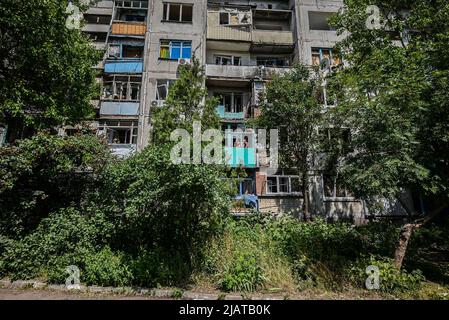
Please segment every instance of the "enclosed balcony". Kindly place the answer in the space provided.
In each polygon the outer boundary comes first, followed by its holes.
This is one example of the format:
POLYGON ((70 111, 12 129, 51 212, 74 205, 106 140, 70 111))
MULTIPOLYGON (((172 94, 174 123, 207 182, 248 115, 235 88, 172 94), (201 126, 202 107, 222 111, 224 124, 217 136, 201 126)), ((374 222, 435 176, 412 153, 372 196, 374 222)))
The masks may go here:
POLYGON ((265 30, 253 30, 252 37, 252 42, 255 44, 265 44, 276 45, 293 46, 294 43, 292 31, 265 30))
POLYGON ((226 112, 225 110, 225 106, 223 105, 219 105, 216 110, 217 112, 217 113, 221 119, 232 120, 244 120, 245 118, 245 112, 226 112))
POLYGON ((98 132, 98 136, 105 138, 110 148, 112 153, 120 157, 126 157, 131 155, 137 151, 137 145, 138 125, 137 121, 125 120, 122 119, 118 120, 101 120, 99 123, 98 132))
POLYGON ((100 109, 100 116, 139 116, 139 102, 130 102, 102 101, 100 109))
POLYGON ((256 78, 265 79, 271 79, 277 75, 282 75, 289 71, 289 68, 283 67, 274 67, 261 65, 257 66, 242 66, 224 65, 206 64, 206 76, 210 79, 231 79, 240 80, 244 79, 251 80, 256 78))
POLYGON ((257 161, 256 148, 232 147, 225 147, 225 154, 226 164, 232 167, 238 167, 253 168, 257 167, 257 161))
POLYGON ((146 32, 146 23, 144 22, 136 22, 118 21, 114 21, 112 24, 112 35, 127 35, 144 36, 146 32))
POLYGON ((106 61, 104 67, 104 72, 107 73, 124 73, 133 74, 142 73, 143 69, 143 63, 142 59, 127 59, 129 60, 113 61, 106 61))

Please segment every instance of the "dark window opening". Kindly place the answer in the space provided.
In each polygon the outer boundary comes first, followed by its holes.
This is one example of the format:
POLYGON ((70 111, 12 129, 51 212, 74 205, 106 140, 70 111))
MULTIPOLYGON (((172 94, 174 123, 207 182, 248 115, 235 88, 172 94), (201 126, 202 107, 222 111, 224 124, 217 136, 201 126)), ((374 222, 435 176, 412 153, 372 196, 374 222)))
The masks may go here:
POLYGON ((138 46, 123 46, 123 58, 142 58, 143 56, 143 50, 145 48, 138 46))
POLYGON ((189 4, 164 3, 163 14, 163 21, 178 22, 192 22, 193 12, 193 5, 189 4))

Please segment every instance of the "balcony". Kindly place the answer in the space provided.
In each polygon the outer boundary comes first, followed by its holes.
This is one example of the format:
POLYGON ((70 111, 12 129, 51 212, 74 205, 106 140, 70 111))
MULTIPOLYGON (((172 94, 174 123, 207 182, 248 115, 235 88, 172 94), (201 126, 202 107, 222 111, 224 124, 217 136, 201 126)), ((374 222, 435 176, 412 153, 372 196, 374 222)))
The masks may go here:
POLYGON ((130 156, 136 152, 137 150, 137 145, 133 144, 110 144, 109 147, 113 155, 117 156, 121 158, 126 158, 130 156))
POLYGON ((101 103, 100 112, 100 116, 138 116, 139 114, 139 102, 120 102, 108 101, 104 101, 101 103))
POLYGON ((240 66, 224 65, 220 65, 206 64, 206 76, 208 77, 223 78, 250 79, 254 78, 257 74, 259 69, 257 66, 240 66))
POLYGON ((264 30, 253 30, 252 35, 252 42, 256 44, 282 45, 293 46, 294 44, 293 36, 293 32, 291 31, 264 30))
POLYGON ((138 73, 142 73, 143 71, 143 63, 142 59, 126 59, 128 60, 114 61, 106 61, 104 67, 104 72, 107 73, 131 73, 129 74, 138 73))
POLYGON ((116 0, 115 3, 116 8, 135 9, 147 9, 148 7, 148 1, 146 0, 143 1, 139 0, 116 0))
POLYGON ((114 21, 112 24, 112 35, 129 35, 140 36, 144 36, 146 32, 146 23, 144 22, 130 22, 118 21, 114 21))
POLYGON ((232 167, 240 167, 240 166, 248 168, 253 168, 257 167, 257 163, 256 148, 225 147, 225 154, 226 164, 232 167))
POLYGON ((222 106, 218 106, 216 110, 221 119, 234 120, 241 120, 245 119, 245 112, 227 112, 225 111, 225 107, 221 105, 222 106))
POLYGON ((83 32, 98 33, 105 33, 109 32, 109 25, 107 24, 103 24, 87 23, 82 29, 83 32))
POLYGON ((275 67, 249 66, 240 66, 224 65, 220 65, 206 64, 206 76, 209 78, 214 78, 219 79, 223 78, 230 79, 238 79, 236 80, 246 79, 250 80, 256 78, 268 79, 272 79, 276 75, 282 75, 289 71, 291 68, 275 67))

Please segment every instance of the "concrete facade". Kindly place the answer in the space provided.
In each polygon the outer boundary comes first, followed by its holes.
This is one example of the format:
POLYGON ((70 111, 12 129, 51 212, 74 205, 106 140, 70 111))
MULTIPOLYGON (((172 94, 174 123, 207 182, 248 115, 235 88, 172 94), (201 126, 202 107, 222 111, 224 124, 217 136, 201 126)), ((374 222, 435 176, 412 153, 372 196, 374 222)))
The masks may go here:
MULTIPOLYGON (((92 36, 96 47, 105 50, 105 59, 99 67, 103 70, 103 90, 98 109, 98 132, 107 137, 113 151, 122 156, 141 150, 151 142, 151 115, 154 108, 163 108, 163 100, 172 82, 176 80, 179 63, 188 63, 193 54, 205 67, 209 94, 220 97, 221 102, 217 110, 222 120, 222 130, 239 128, 249 130, 246 125, 247 120, 260 114, 258 94, 273 75, 287 72, 296 60, 309 65, 318 64, 324 59, 330 59, 332 64, 339 63, 338 56, 333 48, 340 39, 327 23, 329 16, 341 8, 343 0, 303 0, 265 1, 233 0, 229 1, 175 0, 117 1, 101 1, 85 14, 87 24, 83 30, 92 36)), ((255 207, 262 211, 280 214, 300 208, 302 202, 298 186, 299 177, 284 173, 290 170, 270 170, 258 163, 254 166, 246 166, 247 177, 240 185, 238 198, 250 207, 255 207)), ((319 169, 311 173, 311 213, 335 220, 346 219, 362 224, 367 213, 362 201, 355 199, 337 186, 337 181, 328 180, 319 169)))

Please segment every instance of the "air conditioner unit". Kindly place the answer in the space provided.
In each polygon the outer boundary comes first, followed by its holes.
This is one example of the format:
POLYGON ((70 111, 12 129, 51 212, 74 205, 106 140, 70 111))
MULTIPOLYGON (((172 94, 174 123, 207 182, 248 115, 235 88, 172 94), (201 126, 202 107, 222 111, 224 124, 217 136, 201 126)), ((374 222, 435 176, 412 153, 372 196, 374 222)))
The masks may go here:
POLYGON ((178 60, 178 64, 181 65, 187 65, 191 63, 191 59, 181 58, 179 59, 178 60))
POLYGON ((151 102, 151 106, 154 107, 163 107, 165 103, 165 101, 163 100, 154 100, 151 102))

